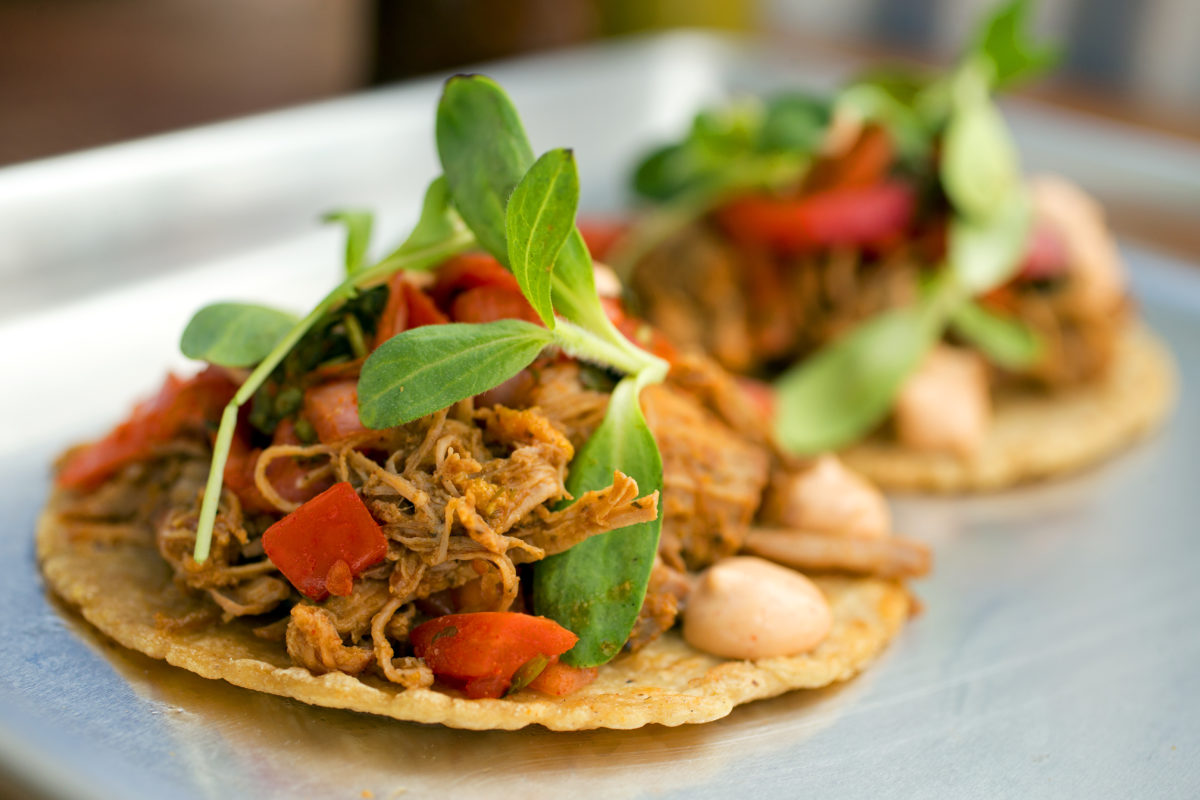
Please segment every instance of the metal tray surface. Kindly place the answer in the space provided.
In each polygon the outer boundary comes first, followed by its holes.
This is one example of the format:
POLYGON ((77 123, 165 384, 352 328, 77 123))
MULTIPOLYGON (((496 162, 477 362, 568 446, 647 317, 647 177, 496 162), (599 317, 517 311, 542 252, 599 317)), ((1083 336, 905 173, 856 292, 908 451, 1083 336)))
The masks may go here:
MULTIPOLYGON (((47 492, 49 462, 64 445, 104 430, 171 368, 185 364, 174 348, 187 314, 209 299, 265 299, 286 307, 309 304, 334 281, 339 261, 338 236, 310 224, 329 205, 368 201, 384 209, 384 232, 398 233, 415 211, 422 185, 434 171, 430 134, 435 80, 362 97, 1 171, 0 346, 10 378, 0 397, 0 555, 10 569, 0 588, 6 635, 0 654, 0 768, 15 788, 52 798, 398 797, 763 797, 993 796, 1196 797, 1200 790, 1200 547, 1200 463, 1200 271, 1139 248, 1124 248, 1145 316, 1172 344, 1181 368, 1180 406, 1164 431, 1099 468, 1053 483, 965 500, 895 499, 898 527, 937 546, 936 572, 915 587, 925 606, 876 665, 846 685, 750 704, 715 724, 634 731, 471 733, 316 708, 206 680, 114 646, 46 594, 35 567, 31 531, 47 492), (57 243, 51 233, 77 216, 92 221, 57 243), (259 167, 232 191, 228 181, 249 163, 259 167)), ((509 63, 490 70, 512 89, 538 146, 577 145, 590 209, 618 208, 624 171, 636 150, 682 124, 696 103, 728 91, 798 80, 832 81, 842 72, 712 37, 675 35, 509 63)), ((1049 151, 1077 139, 1076 159, 1100 182, 1136 175, 1139 185, 1191 197, 1200 179, 1196 152, 1110 127, 1089 139, 1072 118, 1040 112, 1022 118, 1019 136, 1049 151)))

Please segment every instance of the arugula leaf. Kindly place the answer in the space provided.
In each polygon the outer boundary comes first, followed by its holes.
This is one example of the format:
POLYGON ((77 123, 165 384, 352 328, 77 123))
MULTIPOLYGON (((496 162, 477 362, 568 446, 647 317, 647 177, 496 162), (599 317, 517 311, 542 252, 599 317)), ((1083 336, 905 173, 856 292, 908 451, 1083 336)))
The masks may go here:
POLYGON ((994 88, 1000 88, 1049 69, 1057 62, 1061 54, 1056 47, 1035 44, 1027 32, 1030 22, 1031 5, 1027 0, 1014 0, 1000 6, 982 24, 976 36, 973 52, 990 63, 991 83, 994 88))
POLYGON ((498 386, 529 365, 552 340, 552 333, 544 328, 524 321, 507 319, 483 324, 458 323, 420 327, 396 335, 379 346, 364 362, 358 385, 359 417, 369 428, 380 429, 406 423, 498 386))
POLYGON ((1003 283, 1010 278, 1018 267, 1026 246, 1031 222, 1031 209, 1025 193, 1017 189, 1001 200, 991 218, 978 222, 957 215, 951 219, 949 228, 947 261, 963 288, 971 295, 983 293, 1003 283))
POLYGON ((504 264, 508 265, 508 249, 506 239, 506 207, 510 194, 534 161, 533 153, 516 110, 499 85, 488 77, 457 75, 447 81, 437 110, 436 135, 438 151, 451 197, 459 213, 484 248, 504 264))
POLYGON ((201 308, 190 320, 181 337, 180 348, 185 356, 226 367, 245 367, 261 361, 288 334, 299 318, 290 313, 259 305, 236 303, 218 303, 201 308))
POLYGON ((573 155, 569 150, 557 149, 546 153, 538 159, 517 185, 508 201, 506 215, 506 230, 510 265, 522 291, 548 328, 555 327, 555 318, 551 300, 551 280, 555 260, 568 237, 575 229, 575 218, 579 197, 579 179, 573 155))
MULTIPOLYGON (((535 564, 533 594, 535 612, 550 617, 581 637, 578 643, 561 658, 567 664, 584 667, 605 663, 619 653, 639 615, 657 548, 661 527, 661 515, 652 522, 634 525, 594 536, 564 552, 535 564)), ((662 489, 662 463, 656 442, 642 414, 638 400, 640 381, 633 376, 619 382, 610 399, 606 417, 572 461, 566 488, 575 496, 610 485, 617 469, 635 479, 643 497, 662 489)))
POLYGON ((899 389, 935 342, 941 329, 937 315, 924 305, 885 312, 860 325, 803 363, 788 369, 776 384, 778 413, 776 421, 776 432, 782 444, 794 453, 808 454, 834 449, 849 443, 868 431, 886 416, 899 389))
MULTIPOLYGON (((439 176, 430 183, 424 196, 421 214, 413 230, 405 241, 383 261, 387 262, 405 256, 422 249, 440 243, 464 230, 464 224, 451 203, 445 176, 439 176)), ((430 263, 423 268, 429 269, 439 265, 430 263)))
POLYGON ((982 353, 995 364, 1003 368, 1013 370, 1029 367, 1039 359, 1043 352, 1044 342, 1033 329, 1018 319, 998 315, 975 302, 967 302, 954 310, 951 317, 951 326, 955 333, 982 353))
POLYGON ((345 254, 345 269, 347 275, 352 275, 363 267, 375 218, 371 212, 351 209, 344 209, 327 212, 321 219, 326 222, 340 223, 345 226, 347 234, 345 254))
POLYGON ((1015 190, 1020 181, 1016 148, 999 111, 987 96, 983 79, 975 70, 968 70, 959 79, 954 94, 954 109, 946 130, 940 167, 940 178, 945 191, 961 215, 974 218, 989 218, 1001 202, 1015 190))

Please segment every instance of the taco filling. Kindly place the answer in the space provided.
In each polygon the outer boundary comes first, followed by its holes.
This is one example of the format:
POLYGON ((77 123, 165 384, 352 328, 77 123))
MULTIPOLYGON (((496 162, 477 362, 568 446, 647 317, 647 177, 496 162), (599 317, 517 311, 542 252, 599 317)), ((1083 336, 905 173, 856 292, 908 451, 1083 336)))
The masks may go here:
POLYGON ((1114 240, 1096 203, 1077 187, 1058 177, 1020 178, 1014 146, 988 94, 1044 66, 1048 52, 1027 41, 1013 49, 1027 4, 1013 1, 996 10, 954 72, 936 77, 884 72, 854 81, 831 99, 792 93, 699 113, 687 137, 653 152, 637 169, 635 189, 659 205, 629 231, 596 229, 597 248, 623 264, 642 313, 678 344, 704 349, 728 369, 775 385, 779 437, 796 453, 845 448, 869 437, 867 447, 846 453, 852 462, 889 485, 931 488, 978 488, 1038 477, 1096 457, 1162 417, 1171 394, 1169 361, 1138 325, 1114 240), (1094 441, 1092 451, 1048 446, 1046 429, 1068 415, 1047 411, 1044 425, 1029 409, 1032 401, 1077 409, 1074 438, 1094 441), (1014 406, 1022 423, 1007 422, 1014 406), (1019 455, 1041 449, 1044 458, 1019 455))
MULTIPOLYGON (((753 400, 712 360, 678 353, 655 331, 596 294, 583 240, 561 242, 555 270, 577 276, 553 287, 548 316, 511 246, 521 228, 508 226, 506 247, 490 254, 479 249, 494 231, 455 187, 459 162, 479 153, 478 144, 442 140, 441 131, 487 104, 502 117, 477 123, 525 142, 504 93, 483 77, 451 80, 439 111, 439 145, 447 175, 432 186, 416 234, 382 261, 367 266, 354 234, 370 227, 342 212, 349 234, 346 282, 304 320, 258 306, 220 304, 200 310, 183 335, 183 350, 210 363, 190 380, 173 377, 102 440, 70 450, 59 460, 54 496, 39 529, 39 558, 51 586, 118 642, 208 676, 318 704, 471 728, 513 728, 537 722, 557 730, 703 721, 725 715, 736 703, 847 678, 866 665, 898 629, 910 604, 899 580, 928 571, 927 548, 892 536, 887 507, 876 490, 832 458, 800 461, 778 449, 753 400)), ((512 214, 531 178, 500 189, 512 214)), ((534 230, 528 250, 554 253, 534 230)), ((574 203, 562 213, 573 232, 574 203)))

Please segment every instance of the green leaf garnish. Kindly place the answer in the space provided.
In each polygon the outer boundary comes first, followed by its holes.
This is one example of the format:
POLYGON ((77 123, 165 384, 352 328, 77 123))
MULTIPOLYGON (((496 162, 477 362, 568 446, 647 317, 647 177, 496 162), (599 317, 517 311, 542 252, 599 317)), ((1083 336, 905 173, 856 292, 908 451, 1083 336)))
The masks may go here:
POLYGON ((564 149, 548 151, 537 160, 517 185, 509 199, 506 212, 506 231, 510 267, 527 299, 548 327, 553 329, 555 320, 551 297, 551 281, 554 263, 567 238, 575 229, 575 218, 579 197, 578 175, 572 152, 564 149))
POLYGON ((328 212, 322 217, 323 221, 339 223, 345 227, 347 235, 345 251, 345 265, 346 275, 352 275, 364 265, 373 227, 374 217, 372 213, 363 210, 345 209, 328 212))
POLYGON ((407 239, 385 259, 385 262, 420 250, 462 233, 465 229, 464 223, 455 210, 451 202, 446 181, 442 175, 430 182, 424 196, 421 213, 417 223, 407 239))
POLYGON ((1031 216, 1031 209, 1025 193, 1018 187, 1004 197, 989 218, 977 221, 958 216, 952 218, 948 233, 947 260, 959 283, 972 295, 983 293, 1007 281, 1017 269, 1028 239, 1031 216))
POLYGON ((983 78, 974 71, 966 71, 961 78, 961 89, 956 92, 955 107, 945 133, 940 171, 941 184, 960 213, 975 220, 990 217, 995 210, 1017 187, 1020 181, 1016 149, 998 110, 987 96, 983 78))
POLYGON ((426 326, 403 332, 380 345, 364 363, 358 386, 359 416, 366 426, 377 429, 403 424, 435 412, 499 385, 530 364, 554 338, 549 330, 525 321, 510 319, 481 324, 450 324, 426 326))
POLYGON ((504 264, 509 264, 506 238, 506 207, 510 194, 534 161, 533 153, 515 109, 499 85, 485 76, 459 76, 447 80, 437 111, 436 132, 437 148, 451 197, 459 213, 485 249, 504 264))
POLYGON ((1043 353, 1044 343, 1034 330, 1016 318, 998 315, 977 303, 968 302, 955 309, 951 318, 951 327, 958 336, 981 352, 993 363, 1003 368, 1013 370, 1027 368, 1034 364, 1043 353))
POLYGON ((973 51, 990 64, 991 81, 993 88, 1001 88, 1051 68, 1058 61, 1060 54, 1059 49, 1034 43, 1028 33, 1031 6, 1028 0, 1014 0, 999 7, 982 24, 977 35, 973 51))
POLYGON ((877 424, 887 415, 900 388, 936 341, 941 329, 937 319, 926 306, 886 311, 857 327, 803 363, 788 370, 776 384, 777 419, 776 432, 781 443, 795 453, 810 454, 838 448, 858 438, 877 424))
MULTIPOLYGON (((533 596, 535 612, 552 618, 581 637, 578 643, 560 659, 571 666, 587 667, 605 663, 615 656, 627 640, 640 611, 657 549, 662 516, 652 522, 638 524, 592 537, 562 553, 539 562, 535 567, 533 596)), ((658 448, 641 412, 638 397, 640 387, 638 378, 628 377, 619 382, 612 395, 604 421, 572 461, 566 488, 575 496, 610 485, 617 469, 635 479, 643 496, 662 489, 662 463, 658 448)))
POLYGON ((180 348, 185 356, 226 367, 245 367, 261 361, 287 334, 299 319, 293 314, 259 305, 236 303, 218 303, 201 308, 190 320, 181 337, 180 348))

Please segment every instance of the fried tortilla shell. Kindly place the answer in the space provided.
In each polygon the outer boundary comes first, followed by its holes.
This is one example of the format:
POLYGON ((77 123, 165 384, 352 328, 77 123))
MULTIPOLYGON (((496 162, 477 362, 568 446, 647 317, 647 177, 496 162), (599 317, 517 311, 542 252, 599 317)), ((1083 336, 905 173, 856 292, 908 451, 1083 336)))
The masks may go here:
POLYGON ((202 608, 202 602, 185 597, 171 580, 170 571, 151 543, 125 540, 98 543, 93 537, 76 536, 56 511, 59 498, 55 495, 41 517, 37 537, 38 557, 49 588, 80 610, 89 622, 120 644, 206 677, 320 706, 355 710, 406 720, 476 730, 517 729, 536 723, 553 730, 626 729, 656 723, 670 726, 711 721, 727 715, 736 705, 798 689, 817 688, 852 677, 878 656, 909 615, 910 596, 899 583, 874 579, 820 578, 816 581, 831 603, 835 622, 829 638, 810 654, 751 662, 722 660, 693 650, 673 631, 634 655, 623 655, 601 669, 596 682, 563 699, 525 690, 509 698, 474 700, 434 689, 405 689, 380 679, 333 673, 317 676, 293 664, 281 644, 256 637, 248 624, 237 621, 193 630, 160 624, 164 616, 177 619, 202 608))
POLYGON ((971 458, 940 452, 918 452, 877 436, 840 453, 850 467, 885 489, 947 493, 993 490, 1071 472, 1093 463, 1129 445, 1161 423, 1172 406, 1176 392, 1176 377, 1173 362, 1165 345, 1145 327, 1132 326, 1119 341, 1112 366, 1102 381, 1050 394, 1008 393, 995 398, 993 420, 984 443, 971 458))

